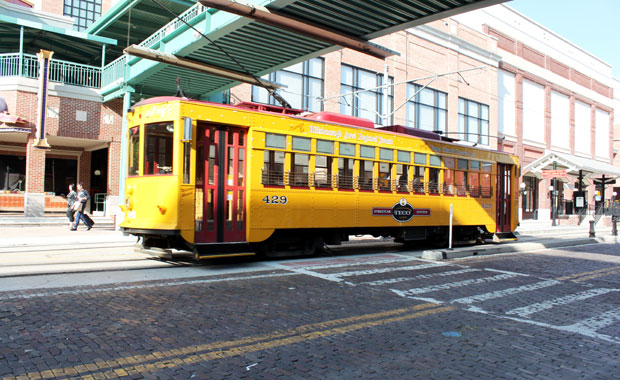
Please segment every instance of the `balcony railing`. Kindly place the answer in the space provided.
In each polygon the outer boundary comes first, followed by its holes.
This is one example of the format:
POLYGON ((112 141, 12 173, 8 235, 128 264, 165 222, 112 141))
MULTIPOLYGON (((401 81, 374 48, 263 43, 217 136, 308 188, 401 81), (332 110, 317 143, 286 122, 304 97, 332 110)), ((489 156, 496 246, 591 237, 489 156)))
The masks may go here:
MULTIPOLYGON (((84 87, 95 88, 100 88, 101 84, 101 68, 60 60, 52 59, 49 69, 49 81, 84 87)), ((7 54, 0 54, 0 77, 17 76, 21 76, 34 79, 38 78, 39 64, 37 56, 23 53, 21 61, 21 74, 20 71, 20 53, 9 53, 7 54)))

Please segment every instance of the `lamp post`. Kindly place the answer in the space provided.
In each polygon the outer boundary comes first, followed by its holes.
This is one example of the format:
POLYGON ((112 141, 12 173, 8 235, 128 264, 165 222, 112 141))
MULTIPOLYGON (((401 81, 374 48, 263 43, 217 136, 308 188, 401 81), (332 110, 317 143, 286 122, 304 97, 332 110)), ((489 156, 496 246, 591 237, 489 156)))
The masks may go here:
POLYGON ((557 210, 555 202, 556 199, 555 194, 555 190, 553 185, 550 185, 549 188, 551 203, 551 208, 552 226, 557 226, 557 219, 556 221, 557 216, 557 214, 556 216, 557 210))

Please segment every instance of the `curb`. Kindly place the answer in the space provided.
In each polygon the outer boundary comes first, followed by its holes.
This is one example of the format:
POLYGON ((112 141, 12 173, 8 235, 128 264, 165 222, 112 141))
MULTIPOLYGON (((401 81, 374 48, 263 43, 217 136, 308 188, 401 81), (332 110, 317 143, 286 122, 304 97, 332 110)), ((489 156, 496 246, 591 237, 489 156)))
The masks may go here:
POLYGON ((514 243, 505 245, 470 247, 459 248, 451 250, 447 249, 437 250, 428 250, 422 252, 421 258, 437 261, 476 256, 490 255, 495 254, 531 251, 544 249, 566 247, 581 245, 601 243, 620 243, 620 238, 617 236, 605 236, 601 237, 570 239, 562 240, 556 239, 539 242, 534 242, 514 243))

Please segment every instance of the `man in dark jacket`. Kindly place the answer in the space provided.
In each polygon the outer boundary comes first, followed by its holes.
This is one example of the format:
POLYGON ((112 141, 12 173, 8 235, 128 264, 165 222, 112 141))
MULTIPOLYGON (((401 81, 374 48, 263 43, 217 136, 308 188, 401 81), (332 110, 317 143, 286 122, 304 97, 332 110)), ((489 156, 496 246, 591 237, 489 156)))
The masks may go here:
POLYGON ((84 210, 88 201, 91 199, 90 195, 86 189, 85 190, 82 183, 78 183, 77 187, 78 197, 78 202, 80 202, 80 206, 77 211, 75 218, 75 223, 71 229, 73 231, 77 230, 79 224, 80 218, 87 227, 87 231, 91 229, 94 222, 86 215, 84 210))

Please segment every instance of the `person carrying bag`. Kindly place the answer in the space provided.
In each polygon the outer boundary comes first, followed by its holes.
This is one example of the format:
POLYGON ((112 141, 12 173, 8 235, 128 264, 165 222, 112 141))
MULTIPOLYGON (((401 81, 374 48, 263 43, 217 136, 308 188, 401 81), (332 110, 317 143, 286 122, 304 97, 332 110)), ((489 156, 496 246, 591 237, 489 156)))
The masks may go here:
POLYGON ((86 189, 84 189, 83 184, 79 183, 77 186, 78 193, 77 197, 78 201, 76 202, 77 214, 75 218, 75 223, 70 230, 76 231, 80 220, 81 219, 87 227, 87 230, 90 230, 94 224, 94 222, 89 216, 85 214, 85 208, 87 203, 90 199, 90 195, 86 189))

